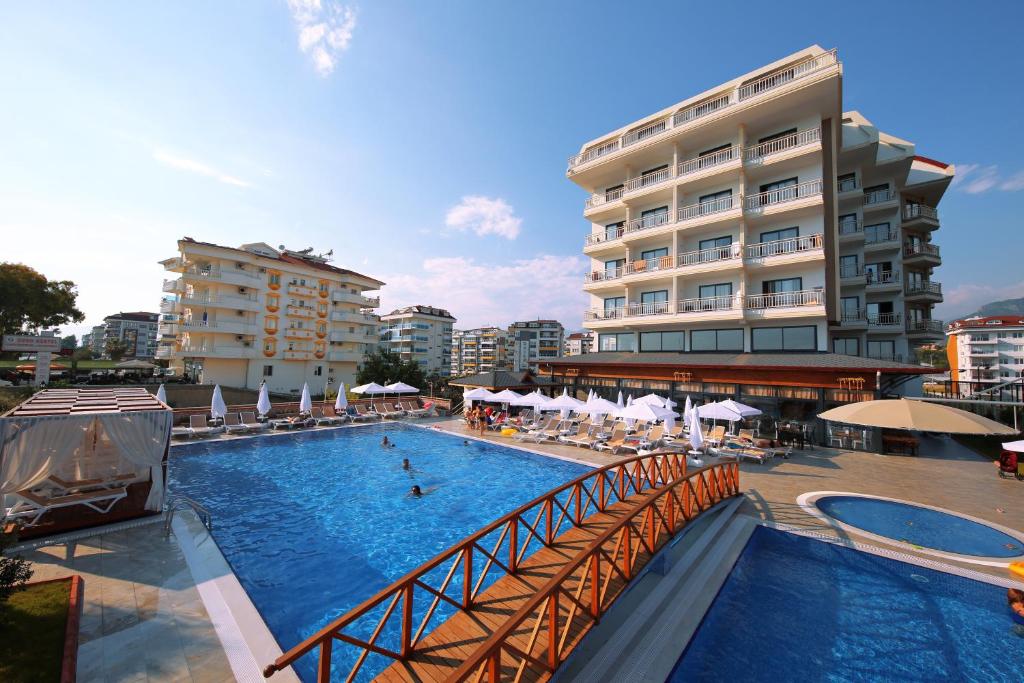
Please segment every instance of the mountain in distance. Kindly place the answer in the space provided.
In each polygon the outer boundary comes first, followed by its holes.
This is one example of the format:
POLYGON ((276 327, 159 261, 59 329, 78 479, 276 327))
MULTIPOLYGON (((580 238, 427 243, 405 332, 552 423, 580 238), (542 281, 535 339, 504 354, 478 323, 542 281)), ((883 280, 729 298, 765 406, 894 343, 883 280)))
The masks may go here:
POLYGON ((982 317, 1006 315, 1019 315, 1024 316, 1024 297, 1020 298, 1008 299, 989 303, 982 306, 975 312, 964 318, 978 316, 982 317))

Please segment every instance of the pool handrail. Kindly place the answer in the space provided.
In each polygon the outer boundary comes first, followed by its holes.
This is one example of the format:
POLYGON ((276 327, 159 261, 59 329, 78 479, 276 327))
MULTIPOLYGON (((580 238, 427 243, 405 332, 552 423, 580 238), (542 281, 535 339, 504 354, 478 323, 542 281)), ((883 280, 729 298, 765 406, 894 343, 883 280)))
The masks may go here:
MULTIPOLYGON (((506 648, 520 660, 513 680, 519 681, 527 666, 536 665, 553 673, 572 649, 566 649, 577 615, 585 615, 595 624, 626 589, 637 573, 641 551, 647 551, 647 561, 693 519, 722 500, 740 494, 738 461, 730 460, 703 467, 683 475, 664 487, 655 489, 557 571, 522 607, 465 659, 448 680, 496 683, 502 679, 501 657, 506 643, 516 632, 532 634, 525 649, 510 645, 506 648), (542 633, 547 633, 547 641, 540 658, 532 654, 542 633), (614 573, 621 576, 624 582, 609 596, 609 590, 614 573), (560 611, 559 593, 568 599, 568 614, 560 611), (524 623, 536 613, 536 620, 524 628, 524 623), (611 550, 605 547, 615 542, 611 550), (664 501, 664 509, 657 508, 664 501)), ((583 632, 576 631, 574 646, 583 632)))
POLYGON ((471 607, 492 567, 496 566, 513 576, 534 539, 549 547, 557 537, 564 521, 578 528, 588 516, 592 505, 594 512, 603 512, 610 505, 676 480, 686 474, 686 455, 680 451, 633 456, 589 471, 560 486, 541 495, 492 522, 443 551, 290 649, 264 668, 263 675, 267 678, 286 667, 316 647, 320 648, 317 680, 324 683, 330 680, 332 646, 334 639, 363 650, 346 679, 352 681, 371 652, 398 660, 406 659, 422 636, 428 633, 427 627, 441 600, 465 611, 471 607), (383 615, 367 641, 340 632, 385 601, 389 601, 383 615), (375 644, 401 599, 401 651, 390 650, 375 644), (416 586, 434 595, 431 605, 415 630, 413 623, 413 602, 416 586), (453 560, 440 588, 432 588, 420 579, 447 560, 453 560), (462 600, 458 602, 444 594, 461 563, 463 570, 462 600), (480 540, 502 527, 498 540, 490 551, 478 545, 480 540), (477 551, 486 559, 483 571, 473 582, 473 558, 477 551), (496 559, 507 536, 508 542, 508 566, 496 559), (572 512, 557 499, 558 495, 572 489, 567 502, 572 512), (520 524, 526 529, 526 541, 519 545, 520 524), (531 524, 525 514, 540 506, 531 524), (593 485, 589 489, 584 484, 593 479, 593 485), (555 507, 562 512, 556 519, 555 507), (543 534, 538 531, 543 520, 543 534), (609 481, 608 472, 615 472, 609 481))

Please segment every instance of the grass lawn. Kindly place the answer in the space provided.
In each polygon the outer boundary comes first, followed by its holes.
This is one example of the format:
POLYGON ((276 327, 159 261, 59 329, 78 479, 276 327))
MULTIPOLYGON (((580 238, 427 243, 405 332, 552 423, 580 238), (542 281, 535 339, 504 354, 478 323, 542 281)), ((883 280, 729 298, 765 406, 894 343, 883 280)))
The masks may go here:
POLYGON ((0 610, 0 631, 4 634, 0 640, 0 680, 13 683, 60 681, 66 621, 69 599, 70 579, 31 587, 14 593, 0 610))

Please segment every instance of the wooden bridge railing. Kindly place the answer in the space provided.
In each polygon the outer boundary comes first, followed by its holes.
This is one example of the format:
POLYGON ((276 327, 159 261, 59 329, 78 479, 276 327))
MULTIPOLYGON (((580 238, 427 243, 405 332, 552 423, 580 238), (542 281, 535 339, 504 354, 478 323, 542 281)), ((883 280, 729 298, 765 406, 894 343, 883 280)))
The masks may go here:
POLYGON ((458 668, 450 680, 497 683, 502 680, 520 681, 529 668, 531 674, 554 672, 590 626, 602 616, 646 562, 680 530, 701 513, 722 500, 739 493, 739 471, 737 462, 733 461, 713 465, 679 477, 669 485, 651 493, 563 567, 526 603, 458 668), (525 633, 530 634, 526 644, 515 645, 511 641, 525 633))
POLYGON ((469 610, 476 598, 490 584, 486 580, 494 571, 491 583, 503 574, 515 575, 520 563, 537 543, 550 546, 565 528, 579 527, 587 517, 616 503, 661 487, 682 477, 686 471, 685 454, 671 453, 633 457, 591 471, 525 504, 464 539, 414 570, 286 652, 263 670, 264 676, 269 677, 314 649, 319 648, 317 678, 320 683, 330 681, 333 645, 336 640, 352 647, 356 655, 345 680, 353 680, 371 653, 393 660, 404 660, 410 656, 418 642, 447 616, 437 614, 441 603, 456 609, 469 610))

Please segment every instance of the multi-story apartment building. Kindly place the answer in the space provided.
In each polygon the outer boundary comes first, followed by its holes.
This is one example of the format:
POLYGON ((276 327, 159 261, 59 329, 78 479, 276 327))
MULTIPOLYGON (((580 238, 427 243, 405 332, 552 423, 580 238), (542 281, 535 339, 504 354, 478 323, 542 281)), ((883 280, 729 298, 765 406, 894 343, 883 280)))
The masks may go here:
POLYGON ((415 305, 395 310, 388 314, 380 316, 381 321, 380 334, 382 347, 399 354, 402 360, 410 360, 417 363, 426 374, 450 375, 452 360, 452 345, 453 325, 457 320, 447 310, 424 305, 415 305))
POLYGON ((588 192, 583 214, 592 226, 583 248, 593 264, 583 283, 592 305, 584 314, 585 326, 598 334, 598 351, 829 351, 898 359, 907 353, 908 339, 923 343, 941 334, 941 324, 930 321, 930 305, 942 295, 929 275, 939 256, 929 237, 938 224, 935 206, 954 174, 951 166, 914 156, 914 145, 878 132, 856 112, 842 115, 842 67, 835 52, 813 46, 586 143, 569 161, 568 177, 588 192))
POLYGON ((160 262, 169 271, 180 275, 164 281, 163 290, 167 295, 161 303, 161 344, 156 357, 169 359, 172 367, 205 383, 218 383, 233 387, 256 388, 265 381, 272 392, 298 392, 306 381, 315 393, 327 384, 352 383, 359 362, 368 348, 376 347, 379 341, 378 318, 371 310, 379 306, 379 298, 365 294, 381 288, 383 281, 329 264, 327 258, 305 250, 275 249, 264 243, 253 243, 234 248, 184 238, 178 242, 179 255, 160 262))
POLYGON ((537 370, 540 360, 557 358, 560 354, 564 340, 564 326, 556 320, 535 320, 532 321, 513 322, 508 328, 506 356, 513 371, 537 370))
POLYGON ((159 314, 146 312, 123 312, 104 318, 102 341, 103 354, 111 342, 120 342, 125 346, 124 358, 153 358, 156 354, 158 339, 159 314))
POLYGON ((1024 316, 991 316, 969 318, 952 322, 947 329, 947 355, 950 365, 950 379, 958 383, 959 394, 966 396, 980 392, 998 391, 997 387, 1013 383, 1024 376, 1024 316))
POLYGON ((563 356, 576 356, 590 353, 595 349, 596 339, 596 335, 592 332, 576 332, 565 336, 563 356))
POLYGON ((451 377, 457 377, 495 370, 508 369, 507 354, 507 331, 497 327, 481 327, 468 330, 454 330, 452 344, 451 377))

